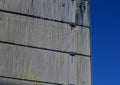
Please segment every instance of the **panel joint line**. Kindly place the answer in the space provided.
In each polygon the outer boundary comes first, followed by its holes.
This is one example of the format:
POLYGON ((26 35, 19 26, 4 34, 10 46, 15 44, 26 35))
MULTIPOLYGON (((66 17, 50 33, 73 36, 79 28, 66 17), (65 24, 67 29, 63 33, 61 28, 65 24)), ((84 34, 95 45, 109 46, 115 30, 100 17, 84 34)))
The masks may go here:
POLYGON ((51 82, 42 81, 34 80, 27 79, 17 78, 13 77, 3 76, 0 75, 0 78, 7 79, 17 80, 26 81, 38 83, 50 84, 53 85, 66 85, 64 84, 57 83, 51 82))
POLYGON ((61 20, 57 20, 43 17, 33 15, 21 13, 16 12, 12 11, 11 11, 0 9, 0 13, 1 12, 12 14, 16 14, 17 15, 29 17, 39 19, 51 21, 61 23, 67 24, 73 27, 78 26, 85 27, 86 28, 90 28, 90 26, 81 25, 76 23, 63 21, 61 20))
POLYGON ((0 41, 0 43, 5 44, 13 45, 18 46, 30 48, 38 49, 43 50, 56 52, 61 53, 69 54, 71 56, 76 56, 76 55, 80 56, 91 57, 90 55, 83 54, 75 52, 70 51, 72 52, 58 50, 54 49, 45 48, 41 47, 34 46, 21 44, 10 42, 4 41, 0 41))

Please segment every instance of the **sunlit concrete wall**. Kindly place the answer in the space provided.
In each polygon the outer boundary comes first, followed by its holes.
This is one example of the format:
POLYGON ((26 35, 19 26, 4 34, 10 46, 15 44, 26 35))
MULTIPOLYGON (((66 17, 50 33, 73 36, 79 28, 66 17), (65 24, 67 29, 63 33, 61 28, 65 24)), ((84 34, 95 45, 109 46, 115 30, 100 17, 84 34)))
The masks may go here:
MULTIPOLYGON (((91 63, 90 44, 90 40, 89 7, 89 1, 85 1, 85 2, 78 0, 0 0, 0 75, 2 76, 14 78, 26 79, 40 81, 50 82, 64 84, 87 85, 91 85, 91 63), (73 53, 78 53, 78 56, 77 54, 73 53)), ((0 78, 0 83, 4 85, 48 85, 50 84, 35 83, 26 81, 18 80, 7 78, 0 78)), ((52 84, 50 85, 54 85, 56 84, 52 84)))

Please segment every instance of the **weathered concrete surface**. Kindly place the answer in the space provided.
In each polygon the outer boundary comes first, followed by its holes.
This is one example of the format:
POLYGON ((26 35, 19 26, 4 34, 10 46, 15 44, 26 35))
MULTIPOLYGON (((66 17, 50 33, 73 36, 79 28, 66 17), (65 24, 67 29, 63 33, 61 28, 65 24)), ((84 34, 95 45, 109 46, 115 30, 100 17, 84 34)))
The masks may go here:
POLYGON ((73 22, 75 21, 74 16, 75 18, 75 12, 76 4, 74 0, 73 2, 70 0, 0 0, 0 9, 4 9, 6 10, 18 12, 22 13, 31 14, 33 15, 45 17, 55 19, 67 21, 73 21, 73 22))
MULTIPOLYGON (((84 56, 74 56, 74 57, 67 54, 53 52, 40 50, 18 46, 3 44, 0 43, 0 75, 13 77, 31 79, 40 80, 50 82, 56 82, 66 84, 72 83, 76 85, 91 85, 91 63, 90 58, 88 58, 84 56)), ((35 46, 65 51, 72 51, 83 54, 90 55, 90 31, 88 28, 82 27, 77 26, 73 28, 72 29, 70 25, 56 22, 37 19, 35 19, 23 16, 0 12, 0 41, 4 41, 22 44, 35 46)), ((77 23, 90 26, 89 25, 89 17, 88 15, 89 9, 85 10, 83 18, 81 18, 81 14, 76 5, 79 1, 70 2, 72 1, 70 0, 34 0, 32 3, 32 0, 0 0, 0 9, 1 9, 23 13, 55 19, 71 22, 76 22, 76 19, 79 19, 77 23), (76 18, 76 13, 78 13, 79 17, 80 18, 76 18)), ((24 85, 22 81, 2 80, 0 79, 2 82, 7 81, 12 83, 16 83, 24 85)), ((29 85, 33 85, 33 83, 28 82, 29 85)), ((27 85, 27 82, 24 84, 27 85)), ((37 85, 41 85, 43 84, 39 84, 37 85)), ((44 84, 42 85, 46 85, 48 84, 44 84)))

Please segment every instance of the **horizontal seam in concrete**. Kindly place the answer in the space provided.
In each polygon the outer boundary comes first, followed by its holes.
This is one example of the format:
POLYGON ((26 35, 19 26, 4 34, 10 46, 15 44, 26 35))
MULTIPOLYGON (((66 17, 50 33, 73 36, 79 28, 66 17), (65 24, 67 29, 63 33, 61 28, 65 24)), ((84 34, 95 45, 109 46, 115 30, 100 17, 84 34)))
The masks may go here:
POLYGON ((0 43, 5 44, 7 44, 12 45, 25 47, 37 49, 51 51, 61 53, 65 53, 71 55, 72 56, 76 56, 77 55, 87 57, 92 57, 89 55, 83 54, 75 52, 69 51, 71 52, 58 50, 46 48, 34 46, 21 44, 10 42, 4 41, 0 41, 0 43))
POLYGON ((43 17, 33 15, 21 13, 11 11, 0 9, 0 12, 8 13, 12 14, 16 14, 17 15, 29 17, 39 19, 51 21, 61 23, 67 24, 71 26, 72 27, 79 26, 87 28, 91 28, 88 26, 80 25, 72 22, 68 22, 59 20, 52 19, 43 17))
POLYGON ((38 83, 53 84, 56 85, 65 85, 63 84, 51 82, 42 81, 34 80, 27 79, 17 78, 13 77, 3 76, 0 75, 0 78, 8 79, 12 79, 17 80, 26 81, 38 83))

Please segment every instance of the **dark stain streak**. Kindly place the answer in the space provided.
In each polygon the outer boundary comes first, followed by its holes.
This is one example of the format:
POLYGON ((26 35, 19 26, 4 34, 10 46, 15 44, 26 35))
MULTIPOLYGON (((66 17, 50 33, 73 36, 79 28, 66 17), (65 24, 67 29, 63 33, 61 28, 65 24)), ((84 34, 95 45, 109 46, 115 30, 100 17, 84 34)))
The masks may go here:
POLYGON ((30 8, 28 8, 28 15, 33 9, 33 0, 31 0, 30 8))
POLYGON ((0 21, 2 19, 3 15, 1 13, 0 17, 0 21))
POLYGON ((33 0, 31 2, 31 7, 33 7, 33 0))
POLYGON ((72 5, 73 4, 75 0, 70 0, 72 1, 72 5))
POLYGON ((65 7, 65 3, 63 3, 62 6, 65 7))

